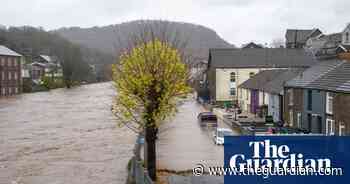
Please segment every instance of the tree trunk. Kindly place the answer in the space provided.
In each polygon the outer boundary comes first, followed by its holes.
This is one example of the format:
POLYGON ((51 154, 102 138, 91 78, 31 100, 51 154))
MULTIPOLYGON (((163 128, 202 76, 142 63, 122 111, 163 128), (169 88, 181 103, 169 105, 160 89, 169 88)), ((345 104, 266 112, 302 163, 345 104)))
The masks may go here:
POLYGON ((154 181, 156 181, 156 127, 154 126, 147 126, 145 130, 145 147, 144 154, 145 162, 145 166, 151 179, 154 181))

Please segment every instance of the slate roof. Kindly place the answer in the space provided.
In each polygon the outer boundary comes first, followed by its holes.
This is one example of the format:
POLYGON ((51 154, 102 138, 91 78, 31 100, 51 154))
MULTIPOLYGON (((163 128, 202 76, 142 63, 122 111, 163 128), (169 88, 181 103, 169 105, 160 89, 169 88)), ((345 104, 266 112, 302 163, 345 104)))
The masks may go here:
POLYGON ((9 56, 15 56, 20 57, 21 55, 10 49, 2 45, 0 45, 0 55, 9 56))
POLYGON ((312 82, 309 86, 309 87, 319 89, 321 89, 333 91, 350 92, 350 62, 348 61, 344 61, 343 63, 339 65, 335 68, 316 80, 312 82))
POLYGON ((265 47, 262 46, 262 45, 254 43, 255 42, 251 42, 247 44, 244 44, 242 47, 242 49, 260 48, 260 49, 265 47))
POLYGON ((42 57, 45 61, 50 62, 52 62, 52 58, 50 56, 46 55, 40 55, 40 57, 42 57))
POLYGON ((281 74, 287 71, 286 69, 275 69, 271 70, 265 70, 260 72, 251 78, 247 80, 237 87, 247 89, 262 90, 264 86, 265 85, 270 82, 272 81, 281 74))
POLYGON ((317 89, 329 91, 341 92, 350 93, 350 61, 342 60, 331 60, 327 61, 323 61, 316 65, 306 70, 300 75, 289 81, 286 84, 287 87, 294 87, 312 89, 317 89))
POLYGON ((286 34, 286 42, 288 43, 295 42, 295 38, 296 40, 296 42, 303 43, 305 43, 309 37, 316 29, 299 30, 297 29, 287 29, 286 34))
POLYGON ((262 90, 268 93, 275 94, 281 94, 283 90, 284 86, 285 83, 290 80, 294 78, 306 69, 288 69, 288 70, 275 77, 274 80, 271 81, 266 84, 262 87, 262 90))
POLYGON ((317 63, 316 59, 311 54, 306 52, 302 49, 271 48, 259 49, 227 49, 210 49, 209 56, 208 67, 219 68, 279 68, 302 67, 308 67, 313 65, 317 63))

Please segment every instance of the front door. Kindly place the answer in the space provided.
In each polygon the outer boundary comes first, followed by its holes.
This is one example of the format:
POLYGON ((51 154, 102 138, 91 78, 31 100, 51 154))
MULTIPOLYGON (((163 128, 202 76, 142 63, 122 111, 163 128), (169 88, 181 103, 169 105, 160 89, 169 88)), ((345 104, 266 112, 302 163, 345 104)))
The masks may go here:
POLYGON ((256 114, 258 109, 259 101, 259 91, 255 90, 251 90, 251 113, 256 114))

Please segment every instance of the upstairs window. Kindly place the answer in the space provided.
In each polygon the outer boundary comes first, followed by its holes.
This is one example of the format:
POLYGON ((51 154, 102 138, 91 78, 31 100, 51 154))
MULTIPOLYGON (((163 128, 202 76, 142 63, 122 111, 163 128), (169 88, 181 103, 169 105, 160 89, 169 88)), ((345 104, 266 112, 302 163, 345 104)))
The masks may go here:
POLYGON ((346 32, 345 37, 345 42, 348 43, 349 43, 349 32, 346 32))
POLYGON ((307 93, 307 99, 308 101, 307 105, 307 109, 311 111, 312 109, 312 90, 308 90, 307 93))
POLYGON ((250 72, 249 75, 250 79, 251 78, 256 74, 254 72, 250 72))
POLYGON ((326 99, 326 112, 329 114, 333 114, 333 94, 329 92, 327 92, 326 99))
POLYGON ((292 105, 294 104, 294 98, 293 91, 294 90, 290 89, 289 88, 288 92, 289 103, 287 104, 292 105))
POLYGON ((231 72, 230 75, 230 81, 232 82, 236 82, 236 76, 235 72, 231 72))

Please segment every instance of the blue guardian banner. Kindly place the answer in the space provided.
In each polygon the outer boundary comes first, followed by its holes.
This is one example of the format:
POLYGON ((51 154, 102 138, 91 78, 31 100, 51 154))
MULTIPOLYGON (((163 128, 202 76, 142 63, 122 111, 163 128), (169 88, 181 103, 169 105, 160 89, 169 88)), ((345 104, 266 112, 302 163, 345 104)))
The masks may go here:
POLYGON ((225 137, 224 154, 224 164, 223 172, 225 184, 232 183, 257 184, 262 184, 266 183, 271 184, 305 184, 334 184, 349 183, 350 179, 350 137, 346 136, 339 137, 337 136, 232 136, 225 137))

